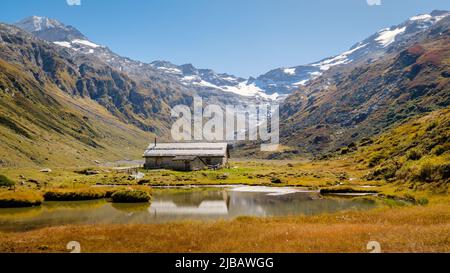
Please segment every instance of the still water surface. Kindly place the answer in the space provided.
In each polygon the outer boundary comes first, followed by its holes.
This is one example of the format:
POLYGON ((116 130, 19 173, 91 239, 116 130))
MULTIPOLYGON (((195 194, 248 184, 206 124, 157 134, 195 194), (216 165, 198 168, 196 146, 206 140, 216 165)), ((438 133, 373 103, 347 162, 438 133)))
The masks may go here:
POLYGON ((41 207, 35 208, 7 209, 0 209, 0 231, 20 231, 52 226, 80 224, 132 224, 161 223, 188 220, 205 220, 228 219, 243 216, 269 217, 275 216, 310 215, 353 209, 364 210, 373 208, 377 205, 373 201, 357 198, 326 198, 316 192, 306 191, 290 188, 246 187, 222 188, 187 190, 155 190, 151 204, 113 204, 106 200, 71 202, 45 202, 41 207))

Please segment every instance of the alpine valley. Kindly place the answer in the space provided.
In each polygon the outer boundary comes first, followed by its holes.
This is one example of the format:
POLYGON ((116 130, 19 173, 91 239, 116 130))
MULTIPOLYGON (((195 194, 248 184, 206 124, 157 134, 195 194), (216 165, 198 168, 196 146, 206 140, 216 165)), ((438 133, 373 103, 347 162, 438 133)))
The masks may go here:
POLYGON ((351 47, 348 51, 310 64, 275 69, 257 77, 247 79, 207 69, 199 69, 190 64, 177 65, 167 61, 142 62, 118 55, 105 46, 95 43, 75 28, 49 18, 34 16, 26 18, 14 25, 0 24, 1 110, 1 165, 44 164, 55 162, 59 164, 72 164, 71 160, 61 160, 60 154, 70 154, 74 161, 87 163, 97 160, 127 159, 142 149, 149 140, 155 137, 167 139, 170 128, 170 108, 179 104, 191 105, 193 96, 201 96, 207 103, 226 104, 268 103, 275 101, 281 104, 281 139, 284 149, 272 154, 259 154, 252 144, 245 143, 237 154, 273 158, 327 154, 380 133, 407 119, 449 106, 448 78, 449 44, 449 11, 434 11, 429 14, 417 15, 398 25, 383 29, 351 47))
MULTIPOLYGON (((450 11, 436 10, 426 14, 419 14, 380 30, 361 41, 349 41, 347 51, 306 64, 276 68, 262 75, 245 78, 188 64, 175 64, 166 60, 143 62, 120 55, 73 26, 46 17, 32 16, 13 24, 0 23, 0 253, 46 252, 143 253, 278 253, 450 252, 450 11), (280 106, 280 144, 275 151, 262 152, 260 141, 217 143, 175 143, 171 138, 173 108, 181 104, 187 112, 192 109, 206 119, 214 115, 197 110, 196 96, 201 97, 204 104, 219 104, 213 118, 228 105, 239 105, 243 109, 252 109, 251 104, 276 104, 280 106)), ((109 16, 107 29, 116 32, 114 23, 140 34, 139 29, 169 31, 164 24, 150 28, 153 17, 146 24, 126 19, 131 17, 147 22, 138 9, 150 2, 135 0, 133 4, 112 1, 98 9, 94 1, 63 1, 61 19, 69 11, 96 12, 92 20, 98 22, 109 16)), ((226 258, 206 260, 184 257, 177 260, 158 255, 151 265, 182 269, 249 268, 270 270, 285 267, 284 259, 260 258, 226 258)), ((186 16, 195 23, 195 31, 204 31, 206 20, 195 16, 200 1, 151 1, 152 13, 179 26, 184 25, 186 16), (169 2, 168 11, 181 17, 169 16, 159 10, 169 2)), ((340 19, 350 12, 358 16, 393 8, 383 2, 382 7, 369 7, 361 0, 360 6, 351 4, 349 10, 336 11, 323 5, 311 16, 333 13, 340 19)), ((295 10, 288 19, 330 33, 330 20, 315 26, 295 10)), ((267 12, 278 19, 289 15, 280 11, 295 2, 284 5, 279 1, 253 1, 278 8, 267 12)), ((7 4, 19 8, 0 10, 21 19, 25 1, 15 0, 7 4)), ((236 41, 222 38, 223 25, 208 26, 210 40, 236 41)), ((51 1, 40 1, 37 10, 60 11, 51 1)), ((215 17, 203 12, 217 6, 212 4, 201 4, 202 15, 215 17)), ((231 22, 226 10, 214 10, 227 20, 226 29, 231 22)), ((252 4, 246 15, 261 16, 252 4)), ((262 19, 274 26, 291 27, 271 20, 262 19)), ((337 39, 317 32, 331 44, 337 39)), ((234 15, 238 7, 224 3, 234 15)), ((252 29, 269 32, 259 24, 252 29)), ((29 8, 37 1, 26 1, 29 8)), ((242 135, 247 130, 237 126, 242 135)), ((34 264, 48 267, 48 262, 34 264)))

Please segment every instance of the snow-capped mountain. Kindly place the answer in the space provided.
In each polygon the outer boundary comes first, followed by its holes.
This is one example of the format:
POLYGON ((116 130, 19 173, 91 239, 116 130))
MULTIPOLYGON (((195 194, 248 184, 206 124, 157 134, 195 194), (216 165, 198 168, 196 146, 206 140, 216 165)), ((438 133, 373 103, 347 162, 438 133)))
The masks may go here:
POLYGON ((312 79, 321 75, 332 68, 364 62, 372 62, 380 57, 405 43, 417 34, 429 28, 450 14, 448 11, 434 11, 429 14, 424 14, 412 17, 402 24, 383 29, 373 35, 351 47, 349 50, 339 55, 327 58, 317 62, 307 65, 292 67, 287 67, 275 69, 267 73, 249 81, 259 88, 270 94, 277 92, 281 94, 288 94, 306 84, 312 79))
POLYGON ((256 97, 265 100, 273 100, 278 98, 278 94, 268 95, 267 94, 264 89, 258 87, 249 80, 232 75, 223 73, 217 73, 210 69, 197 69, 191 64, 186 64, 178 66, 166 61, 156 61, 150 64, 157 69, 167 74, 169 74, 177 78, 180 82, 186 86, 197 89, 212 90, 218 90, 239 95, 245 97, 256 97))
POLYGON ((277 98, 277 94, 269 96, 262 89, 257 87, 253 84, 248 84, 246 79, 227 74, 217 73, 209 69, 198 69, 190 64, 184 64, 179 66, 166 61, 156 61, 152 63, 145 63, 127 58, 116 54, 107 47, 94 43, 73 27, 65 25, 55 20, 44 17, 33 16, 20 21, 14 25, 44 40, 65 48, 72 54, 76 56, 93 55, 109 65, 127 74, 136 79, 148 79, 166 81, 179 86, 188 90, 193 90, 203 96, 208 97, 209 91, 216 96, 220 97, 220 92, 226 92, 225 96, 221 96, 227 100, 234 99, 250 100, 255 98, 259 100, 269 100, 277 98))
POLYGON ((152 63, 153 66, 166 73, 174 75, 184 84, 189 86, 214 89, 230 92, 244 96, 256 96, 270 100, 283 99, 294 91, 299 89, 313 79, 318 77, 333 68, 340 68, 347 65, 355 65, 362 62, 371 63, 397 47, 401 46, 417 34, 429 28, 442 19, 450 14, 448 11, 434 11, 429 14, 418 15, 410 18, 406 21, 399 25, 383 29, 372 35, 366 39, 354 45, 347 51, 335 56, 327 58, 311 64, 292 67, 277 68, 255 78, 245 79, 226 74, 218 74, 211 70, 207 69, 197 69, 191 65, 186 65, 178 66, 169 62, 161 61, 152 63))
POLYGON ((368 38, 354 45, 347 51, 337 56, 325 59, 319 62, 311 64, 312 66, 319 67, 321 71, 326 71, 335 66, 348 64, 370 58, 372 61, 378 57, 383 55, 394 48, 402 45, 418 33, 423 31, 429 28, 450 14, 448 11, 434 11, 430 14, 425 14, 412 17, 402 24, 382 29, 368 38))
POLYGON ((78 45, 88 45, 92 47, 98 47, 98 45, 88 41, 88 39, 79 31, 75 28, 71 26, 67 26, 63 24, 56 20, 43 17, 35 16, 31 16, 15 24, 18 27, 30 33, 32 33, 42 39, 49 41, 54 42, 62 46, 69 47, 78 48, 78 45))
POLYGON ((31 16, 32 17, 25 18, 14 25, 42 39, 53 43, 62 47, 68 48, 83 54, 92 54, 96 51, 105 50, 106 48, 90 41, 77 29, 71 26, 67 26, 56 20, 45 17, 31 16))
POLYGON ((335 68, 354 65, 364 62, 370 63, 384 55, 407 43, 409 39, 429 28, 450 14, 448 11, 434 11, 429 14, 418 15, 410 18, 402 24, 383 29, 353 46, 347 51, 335 56, 324 59, 314 63, 292 67, 277 68, 255 78, 246 79, 224 73, 217 73, 209 69, 199 69, 190 64, 176 65, 167 61, 156 61, 149 64, 123 57, 113 52, 107 47, 99 45, 91 41, 75 28, 71 26, 67 26, 55 20, 44 17, 32 16, 21 21, 15 25, 43 39, 65 48, 75 55, 94 55, 109 65, 135 78, 153 79, 167 81, 186 89, 193 90, 207 96, 209 91, 219 96, 222 91, 229 97, 234 96, 246 100, 255 98, 259 100, 281 100, 294 91, 300 89, 310 81, 335 68))
POLYGON ((280 68, 272 70, 256 78, 250 78, 248 82, 258 88, 262 89, 266 94, 275 95, 281 96, 289 94, 296 90, 301 86, 305 84, 313 77, 321 75, 319 68, 313 66, 307 65, 305 66, 301 66, 284 68, 280 68))

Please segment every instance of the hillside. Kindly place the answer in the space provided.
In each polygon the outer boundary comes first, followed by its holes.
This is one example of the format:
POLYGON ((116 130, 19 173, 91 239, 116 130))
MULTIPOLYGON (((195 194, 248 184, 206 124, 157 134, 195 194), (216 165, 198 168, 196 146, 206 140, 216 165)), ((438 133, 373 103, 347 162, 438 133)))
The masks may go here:
MULTIPOLYGON (((74 27, 66 26, 58 21, 40 17, 31 17, 16 25, 26 30, 0 23, 0 92, 2 99, 0 131, 3 149, 0 160, 1 165, 22 164, 66 164, 55 151, 61 149, 70 155, 67 164, 75 162, 84 163, 99 159, 138 158, 146 144, 156 136, 167 139, 171 122, 170 107, 179 104, 191 105, 194 94, 201 94, 206 102, 240 104, 256 101, 254 97, 237 96, 228 87, 247 81, 228 74, 218 74, 208 69, 198 69, 191 65, 178 66, 165 61, 146 64, 117 55, 108 48, 94 43, 74 27), (36 19, 42 24, 36 26, 36 19)), ((447 107, 449 103, 449 19, 448 12, 434 12, 428 17, 410 18, 407 22, 389 29, 405 28, 404 32, 388 43, 379 40, 387 30, 382 31, 357 44, 349 52, 311 64, 312 70, 278 69, 267 75, 267 83, 275 80, 286 85, 286 74, 297 72, 290 81, 302 79, 320 71, 301 84, 301 88, 288 97, 281 107, 281 149, 277 154, 261 155, 266 158, 278 158, 321 154, 332 152, 365 138, 379 134, 411 117, 447 107), (340 59, 345 55, 346 62, 330 62, 340 59)), ((255 150, 258 143, 237 145, 235 156, 262 156, 255 150)))
POLYGON ((169 102, 176 102, 177 98, 183 100, 183 96, 175 90, 168 90, 169 86, 162 86, 149 81, 138 84, 125 75, 99 62, 94 57, 73 58, 65 50, 34 37, 14 27, 0 24, 0 140, 0 162, 2 166, 31 165, 58 165, 91 164, 93 160, 112 160, 130 158, 139 158, 143 150, 154 137, 155 133, 162 136, 167 132, 169 125, 169 102))
MULTIPOLYGON (((359 149, 353 156, 358 164, 362 164, 372 169, 366 178, 370 180, 405 181, 415 182, 440 183, 448 184, 450 177, 450 109, 448 106, 446 109, 435 111, 425 116, 413 119, 383 134, 372 141, 368 140, 363 141, 357 146, 352 146, 341 149, 340 153, 344 154, 354 149, 359 149)), ((444 190, 448 189, 444 186, 444 190)))
MULTIPOLYGON (((387 26, 363 40, 356 43, 347 50, 338 55, 325 58, 317 62, 291 67, 285 67, 274 69, 265 74, 259 76, 255 79, 249 79, 248 82, 263 90, 268 94, 278 93, 287 96, 295 91, 301 92, 303 86, 320 76, 329 74, 339 70, 346 69, 360 65, 370 64, 382 58, 387 54, 397 51, 413 40, 416 40, 418 35, 433 27, 443 19, 450 14, 450 12, 445 10, 435 10, 427 14, 422 14, 408 18, 406 21, 394 26, 387 26)), ((333 37, 328 41, 333 44, 333 37)))
POLYGON ((42 85, 52 84, 64 92, 72 96, 90 98, 106 108, 112 114, 127 123, 133 124, 145 131, 155 132, 161 135, 167 132, 168 124, 170 120, 170 103, 178 104, 191 98, 186 94, 168 84, 150 80, 137 82, 133 80, 127 75, 109 66, 93 55, 79 55, 57 45, 39 39, 15 27, 2 24, 0 28, 0 36, 2 40, 0 44, 0 58, 7 62, 21 66, 23 71, 30 75, 42 85))
POLYGON ((217 104, 239 104, 243 101, 249 101, 265 99, 265 93, 254 87, 249 87, 244 84, 246 80, 232 75, 217 73, 210 69, 197 69, 191 63, 179 66, 166 61, 155 61, 150 64, 119 55, 106 46, 97 44, 84 35, 81 31, 72 26, 67 26, 56 20, 45 17, 32 16, 22 20, 14 25, 38 38, 46 41, 63 49, 74 59, 96 58, 96 62, 125 74, 138 84, 142 84, 146 88, 161 90, 164 101, 170 103, 171 100, 170 96, 181 93, 190 96, 197 94, 202 96, 205 100, 217 104))
POLYGON ((366 137, 378 134, 386 130, 410 117, 446 107, 450 104, 449 81, 450 51, 448 45, 450 41, 450 17, 447 16, 427 31, 417 35, 379 60, 369 64, 365 64, 339 69, 333 69, 314 80, 302 89, 295 92, 287 98, 281 109, 282 122, 281 127, 281 138, 283 143, 302 153, 318 154, 335 150, 366 137))
POLYGON ((95 102, 86 98, 74 98, 64 93, 55 86, 43 86, 33 78, 23 72, 23 68, 0 61, 0 166, 6 167, 39 166, 56 166, 93 165, 94 161, 115 160, 128 158, 133 159, 140 155, 143 149, 154 136, 121 121, 95 102))

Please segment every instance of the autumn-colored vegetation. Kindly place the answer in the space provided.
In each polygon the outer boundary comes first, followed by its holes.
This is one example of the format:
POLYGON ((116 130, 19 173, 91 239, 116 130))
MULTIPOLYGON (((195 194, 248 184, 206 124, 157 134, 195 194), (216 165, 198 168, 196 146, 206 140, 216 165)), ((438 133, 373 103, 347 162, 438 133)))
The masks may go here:
POLYGON ((112 194, 111 198, 114 203, 142 203, 149 202, 151 198, 150 194, 146 191, 140 190, 120 190, 112 194))
POLYGON ((4 191, 0 193, 0 208, 14 208, 27 207, 40 206, 43 201, 43 197, 39 192, 29 191, 4 191))
POLYGON ((206 222, 187 222, 171 224, 71 226, 48 228, 22 233, 0 233, 0 252, 67 252, 66 244, 74 240, 81 243, 81 252, 242 252, 369 252, 366 247, 369 241, 379 241, 382 252, 449 252, 450 216, 450 206, 446 205, 419 206, 359 212, 342 212, 337 214, 283 218, 256 218, 242 217, 232 221, 206 222))

